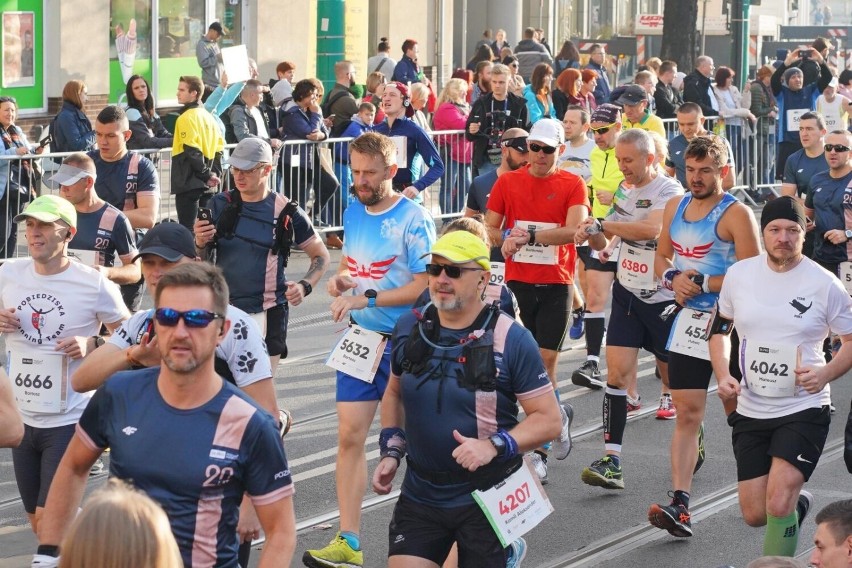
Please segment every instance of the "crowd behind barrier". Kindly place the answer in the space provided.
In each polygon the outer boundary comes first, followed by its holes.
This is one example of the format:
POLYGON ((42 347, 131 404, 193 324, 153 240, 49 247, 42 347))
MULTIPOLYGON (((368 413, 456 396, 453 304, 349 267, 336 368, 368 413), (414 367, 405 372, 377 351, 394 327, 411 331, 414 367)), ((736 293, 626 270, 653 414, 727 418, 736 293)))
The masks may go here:
MULTIPOLYGON (((301 140, 287 140, 276 154, 278 166, 273 172, 271 184, 276 191, 285 193, 304 207, 310 214, 319 233, 328 233, 341 230, 342 215, 347 205, 351 183, 348 162, 348 144, 353 138, 334 138, 320 142, 301 140), (283 162, 284 148, 295 146, 312 156, 311 164, 317 165, 328 175, 321 178, 315 174, 317 168, 291 167, 283 162), (315 210, 314 204, 319 192, 324 192, 323 181, 333 178, 339 186, 321 210, 315 210)), ((774 179, 775 163, 774 136, 762 137, 756 134, 761 131, 761 121, 768 119, 760 118, 746 138, 739 161, 737 183, 730 192, 749 205, 757 206, 758 195, 770 192, 776 195, 781 184, 774 179)), ((469 185, 472 177, 469 164, 447 159, 445 163, 446 171, 439 182, 423 192, 423 205, 439 220, 463 215, 469 185)), ((32 160, 36 168, 7 168, 8 175, 22 175, 29 170, 34 177, 35 195, 59 193, 58 185, 49 180, 67 153, 45 153, 40 155, 0 156, 0 160, 17 161, 32 160)), ((152 159, 156 165, 161 191, 161 199, 158 220, 177 218, 173 196, 170 192, 171 166, 171 148, 136 150, 152 159)), ((464 130, 436 131, 429 133, 442 152, 464 137, 464 130)), ((663 119, 668 141, 679 134, 676 119, 663 119)), ((221 191, 227 191, 233 188, 233 177, 225 174, 221 191)), ((712 133, 717 123, 717 117, 707 117, 704 128, 712 133)), ((25 242, 21 238, 15 256, 25 255, 25 242)), ((237 145, 225 145, 226 154, 237 145)))

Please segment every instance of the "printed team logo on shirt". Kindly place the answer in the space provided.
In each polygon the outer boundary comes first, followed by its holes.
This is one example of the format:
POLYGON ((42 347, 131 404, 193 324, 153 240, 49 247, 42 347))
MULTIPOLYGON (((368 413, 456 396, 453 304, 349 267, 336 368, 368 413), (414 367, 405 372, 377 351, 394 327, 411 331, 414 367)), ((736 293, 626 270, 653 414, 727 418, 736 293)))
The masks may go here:
POLYGON ((713 243, 712 241, 708 243, 690 248, 689 247, 685 247, 674 241, 672 241, 672 246, 677 254, 685 258, 693 258, 700 259, 705 257, 709 253, 712 248, 713 243))
POLYGON ((807 306, 803 303, 806 299, 803 297, 796 297, 788 303, 799 313, 794 315, 794 318, 798 319, 802 319, 803 315, 811 308, 813 304, 813 299, 807 306))
POLYGON ((645 209, 650 208, 652 204, 651 200, 649 199, 641 199, 636 201, 636 208, 645 209))
POLYGON ((351 257, 347 257, 347 263, 351 277, 369 278, 375 280, 381 280, 390 269, 391 264, 397 259, 396 255, 386 260, 370 263, 369 265, 359 264, 357 260, 351 257))
POLYGON ((26 296, 15 309, 22 314, 18 317, 22 322, 29 321, 29 326, 22 325, 19 332, 29 341, 39 345, 57 339, 65 329, 66 324, 62 320, 67 312, 61 302, 51 294, 42 293, 26 296), (25 318, 28 313, 29 319, 25 318))

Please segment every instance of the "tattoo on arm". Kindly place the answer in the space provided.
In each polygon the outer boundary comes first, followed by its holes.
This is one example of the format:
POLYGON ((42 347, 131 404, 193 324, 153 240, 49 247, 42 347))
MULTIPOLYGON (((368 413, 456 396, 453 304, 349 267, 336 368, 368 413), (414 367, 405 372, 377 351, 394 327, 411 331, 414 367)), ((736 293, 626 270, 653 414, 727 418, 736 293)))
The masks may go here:
POLYGON ((319 256, 313 258, 309 267, 309 269, 304 276, 304 280, 311 282, 314 275, 318 273, 322 273, 325 268, 325 259, 319 256))

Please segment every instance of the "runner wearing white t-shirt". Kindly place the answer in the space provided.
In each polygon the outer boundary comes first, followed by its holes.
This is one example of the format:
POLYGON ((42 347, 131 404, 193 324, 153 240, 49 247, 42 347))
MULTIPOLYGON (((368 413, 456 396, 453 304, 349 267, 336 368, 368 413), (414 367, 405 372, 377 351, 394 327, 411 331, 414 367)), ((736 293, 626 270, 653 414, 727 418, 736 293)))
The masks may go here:
POLYGON ((736 410, 728 416, 737 466, 739 500, 744 519, 749 526, 765 526, 764 555, 794 556, 798 540, 798 530, 814 498, 801 488, 815 469, 828 434, 830 419, 830 382, 852 368, 852 300, 838 279, 802 254, 806 220, 802 205, 789 196, 768 203, 760 215, 766 253, 738 262, 728 269, 720 294, 717 317, 711 329, 710 352, 719 387, 718 394, 724 400, 736 402, 736 410), (740 383, 728 373, 730 343, 727 335, 734 324, 740 339, 739 355, 743 377, 740 383), (839 335, 843 344, 835 357, 826 365, 821 344, 829 331, 839 335))
POLYGON ((69 378, 85 356, 104 342, 98 335, 102 324, 112 331, 129 315, 122 300, 119 288, 95 269, 70 260, 67 256, 67 245, 76 232, 76 211, 71 203, 57 196, 45 195, 34 200, 14 221, 26 223, 26 238, 30 258, 5 263, 0 268, 0 333, 4 333, 8 354, 5 371, 8 375, 25 427, 23 442, 13 450, 13 461, 18 488, 33 530, 37 530, 49 487, 59 462, 74 432, 75 426, 92 395, 77 393, 71 386, 69 378))

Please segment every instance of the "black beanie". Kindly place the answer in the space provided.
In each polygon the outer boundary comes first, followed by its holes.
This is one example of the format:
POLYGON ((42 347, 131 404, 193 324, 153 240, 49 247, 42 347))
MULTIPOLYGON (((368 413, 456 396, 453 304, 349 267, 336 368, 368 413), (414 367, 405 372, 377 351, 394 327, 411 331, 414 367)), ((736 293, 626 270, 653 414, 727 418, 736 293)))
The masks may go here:
POLYGON ((799 201, 790 196, 783 196, 768 202, 764 207, 761 216, 761 231, 763 231, 770 222, 779 219, 786 219, 797 223, 801 226, 803 231, 806 229, 806 218, 803 206, 799 201))

